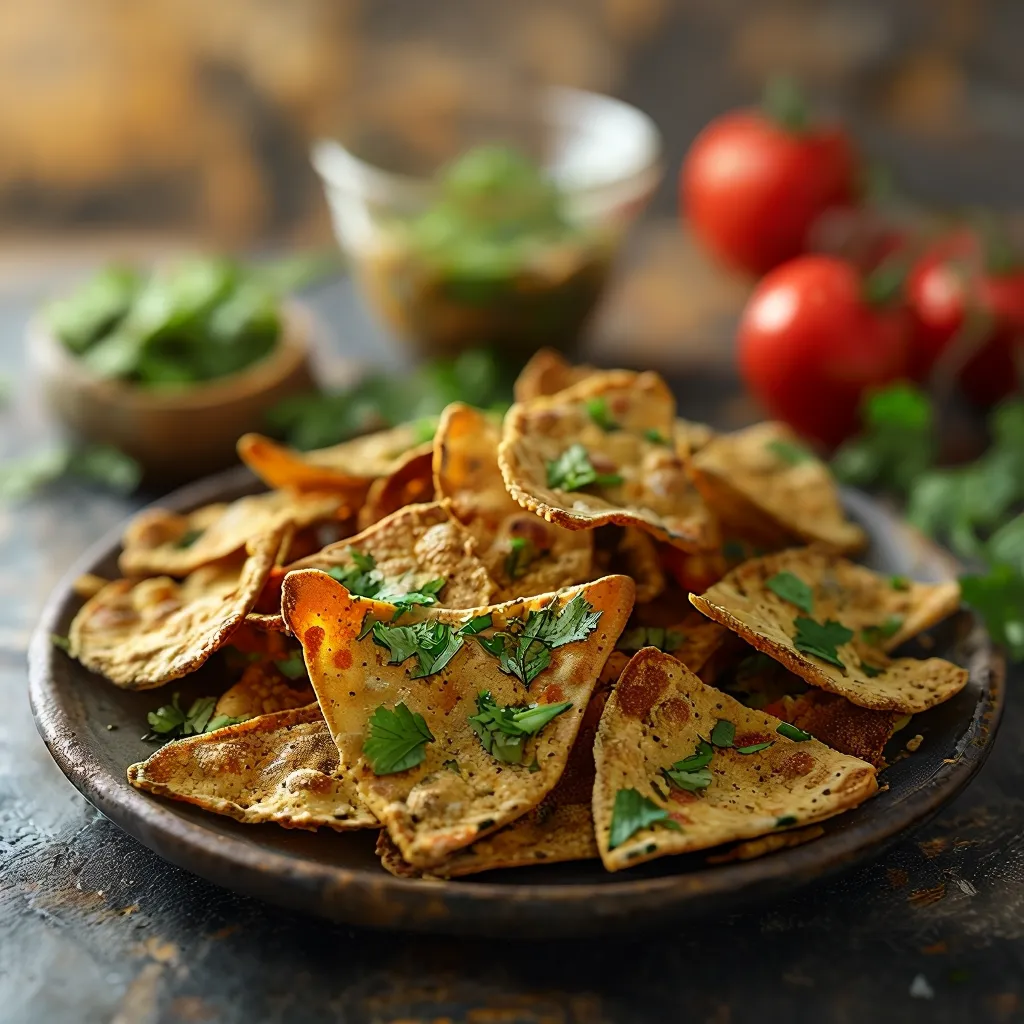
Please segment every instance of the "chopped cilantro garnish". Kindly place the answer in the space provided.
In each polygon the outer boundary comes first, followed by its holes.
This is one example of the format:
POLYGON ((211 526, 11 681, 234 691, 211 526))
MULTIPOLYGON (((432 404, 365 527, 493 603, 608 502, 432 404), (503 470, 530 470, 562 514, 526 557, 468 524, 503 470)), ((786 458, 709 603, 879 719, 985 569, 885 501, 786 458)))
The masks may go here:
POLYGON ((567 491, 579 490, 590 485, 607 486, 615 486, 623 484, 623 477, 617 474, 602 474, 597 472, 592 464, 587 451, 581 444, 577 443, 572 445, 556 459, 547 463, 547 485, 567 491))
POLYGON ((200 529, 191 528, 185 530, 181 536, 173 543, 173 547, 180 550, 189 548, 196 543, 205 531, 200 529))
POLYGON ((213 712, 218 698, 213 696, 197 698, 185 711, 180 704, 180 694, 174 693, 171 704, 162 706, 155 711, 147 714, 150 731, 144 738, 162 738, 167 739, 199 734, 230 725, 239 724, 252 716, 247 715, 232 717, 225 715, 214 716, 213 712))
POLYGON ((449 770, 458 775, 461 775, 461 769, 457 760, 453 759, 449 759, 442 762, 442 768, 449 770))
POLYGON ((795 742, 803 742, 812 739, 811 734, 789 723, 781 722, 776 730, 777 733, 795 742))
POLYGON ((719 719, 716 723, 711 732, 710 741, 713 746, 721 748, 728 748, 733 746, 736 729, 735 725, 731 721, 719 719))
POLYGON ((625 631, 620 637, 616 645, 616 649, 626 652, 636 652, 645 647, 655 647, 664 652, 670 652, 679 649, 686 641, 685 635, 678 631, 661 627, 637 627, 625 631))
POLYGON ((890 585, 894 590, 901 591, 905 591, 909 590, 911 586, 911 582, 907 577, 900 575, 895 575, 890 578, 890 585))
POLYGON ((896 615, 890 615, 882 624, 864 628, 861 632, 861 638, 867 643, 873 646, 880 646, 882 642, 889 639, 899 631, 903 624, 903 617, 896 615))
POLYGON ((823 624, 809 618, 799 616, 795 619, 796 633, 794 640, 794 645, 798 651, 815 656, 840 668, 846 668, 838 656, 837 647, 849 642, 855 634, 840 623, 829 619, 823 624))
POLYGON ((429 606, 437 603, 439 593, 446 583, 444 578, 433 579, 417 586, 409 573, 397 578, 387 578, 377 569, 374 556, 349 547, 347 551, 352 565, 328 567, 326 573, 343 585, 354 596, 364 597, 390 603, 401 609, 406 609, 413 606, 429 606))
POLYGON ((621 789, 617 792, 614 804, 608 844, 609 850, 615 849, 642 829, 659 824, 677 831, 682 831, 677 821, 670 818, 668 812, 634 789, 621 789))
POLYGON ((644 438, 648 441, 654 444, 669 445, 670 443, 669 439, 657 429, 652 428, 644 431, 644 438))
POLYGON ((613 432, 621 429, 620 424, 613 419, 609 412, 606 400, 601 397, 594 397, 587 401, 586 406, 587 414, 594 423, 606 432, 613 432))
POLYGON ((787 815, 778 817, 775 824, 775 828, 780 828, 789 827, 798 824, 798 818, 791 815, 787 815))
POLYGON ((964 602, 981 615, 994 638, 1005 645, 1011 657, 1015 660, 1024 659, 1024 575, 1007 565, 996 565, 986 574, 961 577, 961 587, 964 602))
POLYGON ((447 665, 463 645, 463 637, 451 625, 434 620, 405 625, 390 625, 375 621, 370 629, 375 643, 388 649, 390 654, 389 664, 400 664, 415 654, 418 660, 419 670, 411 675, 413 679, 422 678, 438 673, 447 665))
POLYGON ((506 629, 488 637, 480 637, 479 642, 486 651, 498 659, 500 671, 518 677, 528 689, 533 680, 550 664, 551 650, 569 643, 584 639, 595 629, 602 612, 595 610, 580 592, 560 611, 554 611, 551 606, 529 613, 525 623, 519 618, 507 622, 506 629))
POLYGON ((69 637, 55 633, 51 633, 51 643, 56 647, 67 653, 70 653, 70 642, 69 637))
POLYGON ((468 719, 486 751, 498 760, 510 764, 524 764, 524 745, 526 737, 537 734, 552 720, 572 707, 572 702, 567 701, 553 704, 531 704, 524 707, 499 706, 494 700, 489 690, 479 692, 477 699, 477 714, 468 719))
POLYGON ((698 743, 695 753, 673 764, 672 770, 687 771, 695 771, 705 767, 711 763, 714 755, 714 749, 710 743, 702 739, 698 743))
POLYGON ((369 718, 368 735, 363 744, 363 752, 369 761, 375 775, 380 776, 404 771, 424 762, 426 744, 435 740, 423 716, 410 710, 404 702, 399 702, 392 711, 380 705, 369 718))
POLYGON ((698 792, 707 788, 714 779, 710 770, 706 767, 693 770, 686 770, 678 769, 674 767, 664 770, 664 775, 674 787, 687 792, 698 792))
POLYGON ((765 749, 773 745, 774 741, 766 741, 734 748, 739 753, 745 755, 749 755, 765 749))
POLYGON ((539 553, 528 539, 521 537, 512 537, 509 542, 509 551, 504 563, 505 574, 511 580, 516 580, 525 575, 533 561, 537 558, 539 553))
POLYGON ((884 672, 884 669, 876 667, 866 662, 862 661, 860 667, 861 671, 869 678, 874 678, 880 675, 884 672))
POLYGON ((815 456, 804 445, 781 439, 776 439, 767 443, 766 447, 781 460, 793 466, 814 460, 815 456))
POLYGON ((306 675, 306 667, 301 651, 293 654, 287 658, 274 661, 275 665, 280 672, 289 679, 293 680, 306 675))
POLYGON ((767 588, 784 600, 792 604, 808 614, 813 613, 813 590, 807 583, 790 571, 783 571, 776 574, 766 581, 767 588))

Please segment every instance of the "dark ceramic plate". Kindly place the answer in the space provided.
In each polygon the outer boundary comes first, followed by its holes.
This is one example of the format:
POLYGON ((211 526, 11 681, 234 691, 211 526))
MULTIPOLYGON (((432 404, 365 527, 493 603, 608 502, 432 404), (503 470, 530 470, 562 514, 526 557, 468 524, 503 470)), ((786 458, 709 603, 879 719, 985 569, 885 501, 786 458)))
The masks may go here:
MULTIPOLYGON (((677 921, 713 909, 718 913, 772 897, 875 856, 909 829, 924 823, 967 784, 988 755, 1003 708, 1003 668, 979 622, 966 610, 943 624, 926 640, 930 650, 970 669, 969 684, 956 698, 914 719, 913 730, 925 738, 917 754, 896 761, 881 776, 889 788, 856 810, 825 823, 825 835, 808 844, 751 861, 709 866, 703 853, 667 858, 612 876, 596 862, 532 867, 450 882, 397 879, 385 873, 375 861, 373 833, 319 834, 285 830, 272 825, 247 825, 136 791, 126 782, 126 766, 147 757, 154 747, 141 739, 147 713, 165 694, 125 692, 87 671, 51 644, 51 633, 65 634, 80 601, 72 591, 73 578, 86 571, 115 576, 120 530, 101 541, 81 559, 50 598, 30 649, 30 692, 36 724, 53 757, 72 783, 111 820, 163 857, 218 884, 277 903, 343 921, 387 928, 508 936, 594 933, 677 921)), ((941 577, 950 568, 945 558, 864 495, 849 494, 848 510, 872 535, 867 563, 884 571, 925 579, 941 577)), ((160 504, 181 511, 259 489, 246 471, 232 471, 180 490, 160 504)), ((202 676, 182 682, 184 697, 204 692, 202 676)), ((901 733, 893 741, 896 751, 910 733, 901 733)))

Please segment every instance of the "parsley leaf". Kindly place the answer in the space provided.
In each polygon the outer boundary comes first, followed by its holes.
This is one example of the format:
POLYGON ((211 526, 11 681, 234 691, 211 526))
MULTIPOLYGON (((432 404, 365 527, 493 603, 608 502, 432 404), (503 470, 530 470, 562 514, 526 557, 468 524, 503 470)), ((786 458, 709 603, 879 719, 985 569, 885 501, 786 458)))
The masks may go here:
POLYGON ((781 722, 776 730, 777 733, 793 741, 798 742, 808 741, 813 738, 811 734, 789 723, 781 722))
POLYGON ((509 551, 504 563, 505 574, 511 580, 516 580, 525 575, 533 561, 537 558, 539 554, 532 543, 527 538, 519 537, 512 537, 509 542, 509 551))
POLYGON ((529 613, 523 635, 537 639, 552 648, 557 648, 569 643, 585 639, 589 634, 595 630, 602 613, 594 610, 582 593, 578 594, 559 611, 555 611, 551 606, 529 613))
POLYGON ((990 633, 996 641, 1005 645, 1012 659, 1017 660, 1024 659, 1024 575, 1007 565, 995 565, 984 575, 967 575, 960 579, 963 600, 983 618, 990 633))
POLYGON ((350 547, 346 550, 353 564, 345 566, 331 566, 325 572, 341 584, 353 595, 388 602, 403 610, 413 606, 428 606, 438 603, 438 595, 447 582, 443 577, 426 582, 418 586, 414 585, 411 572, 397 578, 387 579, 376 567, 376 561, 373 555, 350 547))
POLYGON ((749 755, 760 751, 773 745, 774 741, 769 740, 762 742, 733 748, 739 753, 745 755, 749 755))
POLYGON ((792 466, 815 460, 813 453, 803 445, 783 439, 775 439, 767 443, 766 447, 781 460, 792 466))
POLYGON ((614 804, 608 844, 609 850, 615 849, 642 829, 658 824, 680 832, 680 824, 669 817, 668 812, 634 789, 621 789, 617 792, 614 804))
POLYGON ((498 706, 489 691, 483 690, 477 696, 477 714, 468 719, 486 751, 498 760, 511 764, 524 764, 524 745, 526 737, 537 734, 552 720, 572 707, 572 701, 541 705, 531 704, 524 707, 498 706))
POLYGON ((661 627, 641 627, 626 630, 620 637, 616 645, 616 649, 626 652, 636 652, 645 647, 655 647, 664 652, 670 652, 679 649, 686 641, 685 635, 678 631, 661 627))
POLYGON ((657 429, 652 428, 644 431, 644 438, 651 443, 668 446, 670 443, 669 439, 657 429))
POLYGON ((463 637, 448 624, 432 620, 406 625, 389 625, 379 622, 372 624, 371 632, 375 643, 388 649, 391 656, 388 664, 400 664, 415 654, 418 660, 419 670, 411 674, 410 679, 424 678, 440 672, 463 646, 463 637))
POLYGON ((766 586, 779 597, 809 614, 813 613, 813 590, 808 584, 791 572, 783 571, 776 574, 766 581, 766 586))
POLYGON ((587 451, 581 444, 577 443, 572 445, 556 459, 547 463, 547 485, 567 491, 579 490, 590 485, 607 486, 617 486, 623 483, 623 477, 617 474, 600 474, 594 469, 587 451))
POLYGON ((620 424, 613 419, 609 412, 606 400, 601 397, 593 397, 587 401, 586 406, 587 414, 594 423, 606 432, 613 432, 621 429, 620 424))
POLYGON ((890 586, 897 591, 908 591, 911 587, 911 582, 907 577, 900 575, 895 575, 890 578, 890 586))
POLYGON ((551 655, 550 648, 541 641, 502 631, 490 637, 480 637, 478 641, 487 652, 499 659, 499 671, 519 678, 528 689, 534 679, 550 665, 551 655))
POLYGON ((823 624, 809 618, 799 616, 795 619, 796 633, 794 645, 798 651, 815 656, 840 668, 846 668, 838 656, 837 647, 849 642, 855 634, 840 623, 829 619, 823 624))
POLYGON ((867 643, 873 646, 880 646, 882 642, 892 637, 899 631, 903 624, 903 617, 896 615, 890 615, 883 623, 861 629, 861 638, 867 643))
POLYGON ((274 661, 274 664, 281 673, 290 680, 294 680, 306 675, 306 668, 302 652, 300 651, 293 654, 287 658, 274 661))
POLYGON ((692 772, 705 767, 711 763, 714 755, 714 747, 708 742, 702 739, 698 743, 695 753, 673 764, 672 770, 692 772))
POLYGON ((230 725, 238 724, 249 719, 250 715, 231 717, 226 715, 212 716, 218 698, 213 696, 197 698, 185 711, 180 704, 180 694, 174 693, 171 704, 162 706, 146 715, 151 732, 142 738, 163 738, 168 739, 204 733, 230 725))
POLYGON ((423 716, 410 710, 404 702, 399 702, 392 711, 380 705, 370 717, 368 735, 363 744, 363 752, 369 761, 375 775, 380 776, 400 772, 416 766, 425 760, 425 745, 435 739, 429 729, 423 716))
POLYGON ((718 720, 711 732, 710 741, 713 746, 721 748, 728 748, 733 746, 736 729, 735 725, 731 721, 725 720, 718 720))
POLYGON ((714 779, 709 768, 705 767, 692 770, 677 769, 674 765, 671 769, 665 769, 663 773, 673 787, 690 792, 697 792, 707 788, 714 779))

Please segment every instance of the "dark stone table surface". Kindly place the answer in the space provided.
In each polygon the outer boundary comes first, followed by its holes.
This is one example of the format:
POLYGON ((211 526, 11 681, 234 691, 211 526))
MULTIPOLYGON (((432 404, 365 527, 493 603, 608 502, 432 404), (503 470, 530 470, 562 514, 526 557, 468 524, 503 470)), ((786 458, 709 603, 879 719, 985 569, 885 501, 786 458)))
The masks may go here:
MULTIPOLYGON (((772 1021, 1012 1021, 1024 1017, 1024 706, 1011 674, 1008 710, 992 758, 975 782, 941 817, 873 863, 787 901, 657 934, 555 943, 496 942, 377 933, 327 924, 235 895, 163 862, 92 809, 60 774, 34 730, 26 694, 25 651, 31 629, 49 589, 85 546, 131 511, 133 503, 70 488, 0 509, 0 1020, 9 1024, 307 1021, 337 1020, 352 1024, 587 1024, 690 1021, 729 1024, 772 1021)), ((27 285, 0 295, 0 373, 14 380, 14 400, 0 411, 0 458, 28 451, 48 438, 50 430, 22 376, 21 331, 38 293, 27 285)), ((313 297, 329 323, 344 323, 345 353, 380 360, 383 350, 343 284, 323 289, 313 297)))

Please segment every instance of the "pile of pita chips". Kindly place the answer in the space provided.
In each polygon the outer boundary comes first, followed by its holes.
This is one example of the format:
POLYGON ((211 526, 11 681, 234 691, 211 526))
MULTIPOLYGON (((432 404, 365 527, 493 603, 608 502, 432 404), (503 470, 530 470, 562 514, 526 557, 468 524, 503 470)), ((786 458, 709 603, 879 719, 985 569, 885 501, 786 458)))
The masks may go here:
POLYGON ((822 550, 798 549, 745 562, 702 595, 691 595, 692 604, 812 685, 843 697, 864 708, 912 715, 952 698, 967 682, 967 670, 942 659, 889 658, 887 651, 950 614, 959 605, 959 587, 955 582, 927 584, 887 578, 822 550))
POLYGON ((505 419, 498 458, 508 492, 524 507, 551 522, 578 531, 611 524, 637 527, 683 550, 701 551, 718 545, 718 533, 709 509, 692 485, 687 470, 688 451, 682 449, 675 428, 675 402, 666 385, 656 374, 618 371, 592 376, 555 395, 512 406, 505 419))
POLYGON ((325 573, 301 569, 285 577, 282 610, 291 631, 301 640, 309 674, 340 754, 341 770, 354 778, 359 796, 385 827, 404 859, 415 868, 428 869, 535 808, 553 789, 563 771, 600 672, 632 608, 633 584, 627 577, 610 577, 553 595, 460 612, 429 607, 417 618, 395 622, 395 606, 355 597, 325 573))
POLYGON ((636 654, 625 669, 603 712, 595 747, 596 766, 593 811, 600 857, 608 871, 616 871, 661 856, 705 849, 733 840, 752 838, 779 830, 815 823, 858 805, 876 791, 875 768, 864 761, 836 752, 813 738, 791 739, 780 719, 748 708, 701 681, 675 659, 649 647, 636 654))
POLYGON ((658 375, 573 366, 550 350, 534 356, 515 385, 516 403, 503 418, 454 402, 433 425, 405 425, 314 452, 300 453, 255 434, 240 439, 239 454, 272 490, 183 514, 148 509, 125 532, 120 581, 90 580, 68 638, 69 653, 122 688, 148 689, 197 674, 187 692, 211 694, 182 704, 178 695, 148 716, 155 733, 176 738, 128 770, 133 786, 250 824, 327 830, 376 829, 383 869, 409 878, 458 878, 486 871, 600 857, 611 872, 666 855, 733 845, 708 857, 714 863, 766 854, 817 837, 824 821, 873 795, 887 742, 915 714, 953 696, 967 679, 964 670, 939 658, 895 657, 894 649, 957 609, 958 587, 882 577, 841 557, 864 545, 862 529, 846 520, 829 471, 785 427, 770 422, 723 436, 678 416, 672 395, 658 375))

